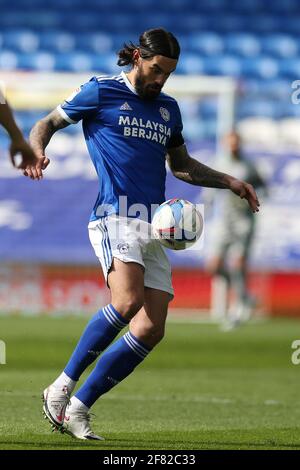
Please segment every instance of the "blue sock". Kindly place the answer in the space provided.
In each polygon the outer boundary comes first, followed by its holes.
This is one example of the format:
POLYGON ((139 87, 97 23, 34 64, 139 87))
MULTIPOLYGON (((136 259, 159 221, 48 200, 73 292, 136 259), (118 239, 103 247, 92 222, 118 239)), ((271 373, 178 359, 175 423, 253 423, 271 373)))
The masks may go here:
POLYGON ((80 401, 90 408, 100 396, 107 392, 130 374, 135 368, 139 364, 143 361, 151 349, 129 332, 120 338, 106 350, 85 382, 75 395, 80 401))
POLYGON ((109 304, 94 315, 88 324, 73 353, 64 371, 71 379, 77 381, 83 372, 115 338, 123 327, 125 327, 128 323, 114 308, 111 304, 109 304))

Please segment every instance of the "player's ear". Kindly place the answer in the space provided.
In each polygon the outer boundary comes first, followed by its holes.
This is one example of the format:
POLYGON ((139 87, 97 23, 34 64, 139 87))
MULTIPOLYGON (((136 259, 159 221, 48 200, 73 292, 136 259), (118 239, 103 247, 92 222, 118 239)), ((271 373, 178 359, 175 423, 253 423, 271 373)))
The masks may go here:
POLYGON ((140 52, 138 48, 134 50, 133 53, 133 64, 136 65, 137 65, 137 63, 141 56, 140 57, 140 52))

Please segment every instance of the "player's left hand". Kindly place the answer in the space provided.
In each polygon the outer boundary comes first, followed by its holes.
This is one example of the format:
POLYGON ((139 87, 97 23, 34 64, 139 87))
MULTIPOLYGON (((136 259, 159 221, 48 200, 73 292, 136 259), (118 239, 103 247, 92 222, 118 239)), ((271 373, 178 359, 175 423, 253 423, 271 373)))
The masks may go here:
POLYGON ((45 170, 49 164, 50 163, 50 159, 44 155, 42 155, 37 157, 37 161, 36 164, 32 165, 28 165, 23 172, 24 175, 34 180, 39 180, 43 178, 43 170, 45 170))
POLYGON ((260 204, 256 193, 252 185, 240 180, 233 178, 232 178, 229 185, 229 189, 234 193, 237 195, 242 199, 247 199, 249 205, 253 213, 258 212, 260 204))
POLYGON ((17 168, 25 170, 26 166, 35 166, 38 162, 38 158, 29 144, 25 139, 19 141, 13 140, 10 146, 10 156, 12 164, 17 168), (17 164, 16 158, 19 153, 21 157, 21 163, 17 164))

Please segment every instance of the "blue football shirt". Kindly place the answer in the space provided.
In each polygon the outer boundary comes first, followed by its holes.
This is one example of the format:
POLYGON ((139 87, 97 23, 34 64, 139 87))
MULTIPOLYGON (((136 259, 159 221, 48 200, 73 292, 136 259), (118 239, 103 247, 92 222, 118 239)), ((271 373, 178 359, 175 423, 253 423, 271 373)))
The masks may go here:
POLYGON ((177 146, 184 142, 181 137, 182 123, 180 111, 176 100, 162 92, 155 100, 144 101, 140 98, 123 71, 120 75, 113 77, 94 77, 88 82, 83 85, 57 109, 66 121, 70 123, 76 123, 82 120, 84 134, 89 153, 95 167, 99 181, 99 193, 90 220, 96 220, 102 216, 115 213, 126 216, 139 217, 151 221, 151 204, 161 204, 165 199, 165 183, 166 177, 165 158, 168 147, 177 146), (137 204, 141 204, 147 209, 147 216, 139 211, 137 204))

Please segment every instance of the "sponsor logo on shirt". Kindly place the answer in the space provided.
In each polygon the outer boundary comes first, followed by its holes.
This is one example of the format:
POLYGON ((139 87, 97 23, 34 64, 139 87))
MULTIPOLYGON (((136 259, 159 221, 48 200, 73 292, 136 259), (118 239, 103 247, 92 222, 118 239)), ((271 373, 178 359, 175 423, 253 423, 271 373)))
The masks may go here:
POLYGON ((168 139, 171 135, 171 128, 161 123, 140 118, 133 117, 121 115, 120 114, 118 124, 123 127, 123 135, 127 137, 135 137, 149 140, 154 141, 164 146, 166 145, 168 139))

